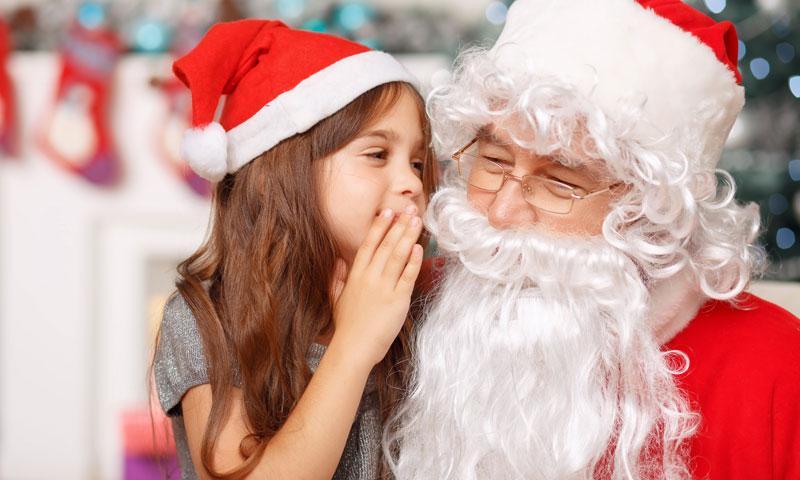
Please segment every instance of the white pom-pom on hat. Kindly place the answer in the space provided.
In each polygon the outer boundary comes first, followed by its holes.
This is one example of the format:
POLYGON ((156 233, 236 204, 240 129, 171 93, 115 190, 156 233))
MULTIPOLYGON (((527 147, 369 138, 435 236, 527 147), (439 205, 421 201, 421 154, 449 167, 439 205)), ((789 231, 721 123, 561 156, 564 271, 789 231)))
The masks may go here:
POLYGON ((228 173, 227 150, 227 134, 224 128, 218 122, 212 122, 207 125, 186 130, 181 141, 180 150, 182 158, 186 160, 194 171, 202 177, 212 182, 218 182, 228 173))

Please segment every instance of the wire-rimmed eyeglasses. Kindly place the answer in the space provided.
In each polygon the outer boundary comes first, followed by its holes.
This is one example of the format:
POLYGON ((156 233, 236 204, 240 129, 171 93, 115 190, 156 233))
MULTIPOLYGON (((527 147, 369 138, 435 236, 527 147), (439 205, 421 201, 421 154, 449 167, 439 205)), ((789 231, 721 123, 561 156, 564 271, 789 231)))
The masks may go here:
POLYGON ((536 175, 515 176, 500 164, 486 157, 466 152, 478 140, 475 138, 451 156, 457 163, 460 177, 473 187, 488 192, 498 192, 503 186, 509 177, 521 183, 523 197, 527 203, 539 209, 558 214, 567 214, 571 212, 575 200, 580 200, 592 197, 606 192, 620 184, 614 184, 593 192, 588 192, 581 188, 552 179, 536 175))

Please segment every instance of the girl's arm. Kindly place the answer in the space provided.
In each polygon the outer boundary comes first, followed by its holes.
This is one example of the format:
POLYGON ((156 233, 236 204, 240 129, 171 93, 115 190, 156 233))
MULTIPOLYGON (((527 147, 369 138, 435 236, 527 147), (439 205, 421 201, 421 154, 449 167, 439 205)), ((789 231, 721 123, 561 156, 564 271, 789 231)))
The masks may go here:
MULTIPOLYGON (((391 225, 392 214, 381 215, 373 224, 358 252, 345 282, 342 267, 332 287, 336 300, 334 314, 335 331, 330 343, 306 389, 285 423, 268 443, 264 455, 249 478, 282 479, 328 479, 332 477, 339 462, 371 369, 382 359, 402 326, 408 311, 412 291, 422 260, 422 248, 415 243, 421 231, 421 222, 414 211, 404 213, 395 225, 391 225)), ((206 384, 189 389, 181 401, 190 451, 196 471, 201 479, 210 478, 203 468, 200 459, 201 441, 211 406, 211 386, 206 384)), ((240 442, 248 433, 240 389, 234 389, 233 404, 230 416, 219 438, 215 452, 214 467, 219 472, 230 471, 243 461, 239 453, 240 442)))

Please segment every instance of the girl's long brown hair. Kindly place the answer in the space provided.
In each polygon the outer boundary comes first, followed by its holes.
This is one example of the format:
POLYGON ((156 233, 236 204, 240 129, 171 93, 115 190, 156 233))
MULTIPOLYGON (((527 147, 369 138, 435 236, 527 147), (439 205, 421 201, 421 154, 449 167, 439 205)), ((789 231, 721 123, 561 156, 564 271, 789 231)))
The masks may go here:
MULTIPOLYGON (((375 87, 306 132, 288 138, 218 183, 214 194, 211 232, 203 245, 177 268, 181 278, 176 285, 194 314, 203 344, 213 401, 201 444, 201 463, 213 478, 240 479, 248 475, 262 457, 268 441, 282 426, 312 377, 306 358, 312 341, 332 328, 332 302, 328 289, 339 250, 318 201, 320 184, 315 163, 342 148, 396 102, 403 92, 411 93, 417 101, 422 122, 426 147, 430 146, 430 131, 422 99, 413 87, 399 81, 375 87), (230 412, 233 386, 241 387, 247 423, 252 432, 239 444, 243 462, 235 470, 223 473, 215 470, 213 461, 216 444, 230 412)), ((402 393, 406 377, 403 373, 407 352, 409 320, 383 360, 375 367, 380 413, 383 424, 402 393)), ((436 184, 433 153, 427 147, 422 181, 426 196, 431 194, 436 184)), ((385 463, 381 461, 381 471, 385 474, 385 463)))

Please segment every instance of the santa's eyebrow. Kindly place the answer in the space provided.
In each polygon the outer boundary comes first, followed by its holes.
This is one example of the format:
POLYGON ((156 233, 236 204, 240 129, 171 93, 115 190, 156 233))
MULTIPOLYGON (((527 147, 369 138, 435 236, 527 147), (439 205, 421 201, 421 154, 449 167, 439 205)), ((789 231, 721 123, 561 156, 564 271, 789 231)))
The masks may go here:
POLYGON ((558 158, 565 158, 558 155, 546 158, 552 159, 552 163, 546 167, 552 174, 571 175, 577 174, 584 177, 591 182, 608 182, 616 179, 612 176, 595 162, 588 163, 584 161, 573 164, 564 165, 558 158))
POLYGON ((586 165, 582 164, 571 166, 564 165, 553 157, 546 157, 552 162, 545 167, 549 172, 567 175, 573 175, 577 174, 583 176, 588 176, 592 178, 595 176, 593 171, 589 169, 586 165))
POLYGON ((511 143, 505 140, 500 139, 492 132, 488 126, 480 128, 476 134, 476 138, 480 140, 484 141, 500 146, 510 146, 511 143))

